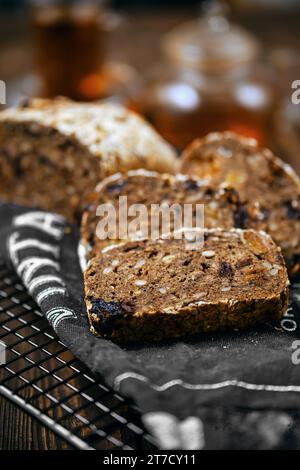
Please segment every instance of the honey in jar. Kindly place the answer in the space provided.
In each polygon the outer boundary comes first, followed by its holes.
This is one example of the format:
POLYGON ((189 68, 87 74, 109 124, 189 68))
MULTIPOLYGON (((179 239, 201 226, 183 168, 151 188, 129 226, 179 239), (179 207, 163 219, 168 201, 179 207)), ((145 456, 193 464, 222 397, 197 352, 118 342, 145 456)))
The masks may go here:
MULTIPOLYGON (((59 94, 80 100, 83 96, 85 84, 97 73, 104 60, 106 40, 104 26, 104 14, 101 1, 77 1, 51 0, 41 1, 35 0, 31 2, 32 7, 31 11, 36 69, 42 82, 42 96, 53 97, 59 94)), ((91 89, 90 94, 94 94, 91 89)))
POLYGON ((108 62, 106 54, 109 32, 112 28, 111 19, 112 15, 108 14, 104 7, 107 2, 103 0, 31 0, 31 20, 33 32, 35 64, 39 79, 40 85, 39 95, 52 98, 58 95, 63 95, 75 100, 86 101, 121 96, 126 93, 127 86, 135 80, 135 72, 130 66, 117 62, 108 62))
POLYGON ((225 15, 224 6, 215 1, 203 17, 179 27, 167 35, 163 43, 163 47, 166 57, 166 61, 156 67, 146 76, 144 85, 131 98, 129 106, 142 114, 154 125, 161 134, 179 149, 183 148, 195 138, 200 137, 212 131, 232 130, 246 136, 256 138, 260 144, 270 145, 272 126, 272 118, 276 101, 276 96, 270 70, 259 62, 261 51, 260 45, 252 35, 243 29, 229 22, 225 15))

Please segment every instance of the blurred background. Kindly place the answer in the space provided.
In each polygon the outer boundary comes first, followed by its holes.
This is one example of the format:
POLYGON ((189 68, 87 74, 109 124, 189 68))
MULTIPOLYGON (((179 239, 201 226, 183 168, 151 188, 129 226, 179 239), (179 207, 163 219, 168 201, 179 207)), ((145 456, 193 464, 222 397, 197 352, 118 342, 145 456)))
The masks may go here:
POLYGON ((148 0, 0 0, 0 79, 6 82, 6 105, 12 105, 27 97, 64 95, 76 100, 90 101, 103 99, 117 101, 143 114, 179 151, 195 138, 212 131, 231 130, 254 137, 262 144, 270 147, 300 170, 300 105, 292 102, 292 83, 300 78, 300 0, 225 0, 221 1, 177 0, 168 1, 148 0))

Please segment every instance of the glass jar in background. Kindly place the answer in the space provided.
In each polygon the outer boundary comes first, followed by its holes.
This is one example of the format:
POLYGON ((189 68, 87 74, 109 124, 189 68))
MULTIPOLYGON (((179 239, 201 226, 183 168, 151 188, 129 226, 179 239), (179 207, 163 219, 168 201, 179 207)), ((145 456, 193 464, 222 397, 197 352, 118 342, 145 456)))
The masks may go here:
POLYGON ((230 23, 227 18, 224 4, 217 2, 210 2, 210 6, 202 18, 179 27, 167 35, 163 43, 166 61, 152 70, 145 79, 144 85, 131 98, 129 106, 144 115, 158 130, 161 134, 179 149, 183 148, 195 138, 200 137, 212 131, 232 130, 247 136, 256 138, 260 144, 269 145, 272 140, 272 117, 277 102, 276 87, 272 81, 272 71, 260 62, 261 48, 256 38, 243 29, 230 23))
POLYGON ((273 50, 270 59, 276 71, 276 75, 281 94, 281 100, 275 115, 274 124, 275 122, 275 130, 274 134, 278 147, 279 154, 284 156, 287 161, 292 164, 296 170, 300 175, 300 112, 299 93, 294 97, 296 90, 293 84, 296 80, 300 80, 300 51, 291 48, 281 47, 273 50))
POLYGON ((33 40, 35 64, 41 81, 41 91, 44 96, 52 97, 60 94, 80 100, 86 79, 97 72, 104 60, 105 52, 105 38, 103 5, 101 1, 94 1, 35 0, 31 1, 31 19, 33 31, 33 40))
POLYGON ((119 93, 128 81, 132 80, 133 71, 126 64, 106 63, 106 51, 110 26, 106 9, 107 1, 103 0, 30 0, 31 10, 31 22, 33 34, 34 61, 40 84, 39 95, 46 97, 54 97, 58 95, 63 95, 73 99, 86 101, 106 98, 119 93))

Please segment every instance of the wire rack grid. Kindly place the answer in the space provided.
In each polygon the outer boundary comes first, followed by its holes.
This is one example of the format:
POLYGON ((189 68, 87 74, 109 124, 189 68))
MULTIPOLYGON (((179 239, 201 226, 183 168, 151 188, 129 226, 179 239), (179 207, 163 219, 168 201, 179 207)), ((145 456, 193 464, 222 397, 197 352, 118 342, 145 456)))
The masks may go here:
POLYGON ((74 448, 87 450, 94 449, 120 449, 124 450, 145 449, 150 450, 155 448, 152 438, 144 429, 140 421, 138 410, 121 396, 111 390, 69 351, 56 335, 16 275, 12 272, 0 260, 0 341, 5 360, 0 367, 0 394, 57 434, 74 448))

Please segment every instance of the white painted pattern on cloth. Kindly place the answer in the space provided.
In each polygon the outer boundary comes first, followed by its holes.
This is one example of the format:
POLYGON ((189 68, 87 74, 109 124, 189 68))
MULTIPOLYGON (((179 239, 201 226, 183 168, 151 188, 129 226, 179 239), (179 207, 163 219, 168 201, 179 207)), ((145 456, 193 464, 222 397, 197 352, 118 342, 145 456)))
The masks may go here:
POLYGON ((44 284, 47 284, 51 282, 55 282, 63 286, 64 288, 65 284, 64 282, 59 276, 51 275, 41 275, 31 281, 28 285, 28 290, 33 294, 34 290, 44 284))
POLYGON ((14 232, 11 236, 9 240, 9 246, 11 257, 15 264, 19 262, 16 253, 21 250, 28 248, 37 248, 42 250, 48 252, 52 253, 57 259, 59 255, 59 247, 47 243, 41 242, 35 239, 27 239, 19 241, 18 240, 20 234, 18 232, 14 232))
POLYGON ((15 217, 14 222, 15 227, 30 227, 35 228, 49 235, 52 235, 55 239, 59 240, 63 237, 64 233, 64 226, 65 218, 57 214, 50 213, 46 213, 39 211, 32 211, 15 217))
POLYGON ((289 392, 300 393, 300 385, 278 385, 256 384, 251 383, 234 379, 227 380, 220 382, 208 384, 192 384, 184 382, 180 379, 176 379, 166 382, 165 384, 159 385, 151 383, 147 377, 133 372, 126 372, 117 376, 114 381, 114 388, 119 391, 122 381, 131 378, 147 383, 152 388, 157 391, 162 392, 167 390, 175 386, 180 386, 187 389, 194 390, 215 390, 227 387, 237 387, 252 391, 282 392, 289 392))
POLYGON ((163 412, 148 412, 142 416, 142 421, 156 439, 161 450, 200 450, 204 447, 205 443, 203 424, 200 418, 193 416, 188 417, 181 421, 175 416, 169 413, 163 412))
POLYGON ((180 449, 180 438, 179 421, 176 416, 169 413, 163 412, 148 412, 141 417, 143 422, 150 432, 155 438, 159 445, 159 448, 162 450, 168 449, 169 450, 176 449, 180 449))
POLYGON ((59 307, 49 310, 46 314, 46 315, 53 328, 56 330, 61 321, 65 320, 68 318, 76 318, 76 314, 73 310, 66 308, 59 307))
POLYGON ((204 428, 203 423, 201 419, 195 416, 189 416, 184 420, 180 423, 181 441, 181 448, 188 450, 199 450, 205 447, 205 443, 204 428))
POLYGON ((23 278, 26 287, 34 275, 38 270, 47 266, 53 267, 55 270, 59 271, 59 264, 47 258, 34 257, 30 257, 23 260, 18 267, 17 270, 18 275, 23 278))
POLYGON ((37 295, 36 300, 39 305, 44 301, 48 299, 50 296, 57 295, 66 295, 66 289, 62 287, 51 287, 47 289, 46 289, 39 294, 37 295))
POLYGON ((38 241, 40 240, 31 239, 28 239, 18 242, 18 250, 32 247, 40 249, 51 253, 57 258, 59 257, 59 252, 60 250, 58 246, 56 246, 46 243, 38 241))
POLYGON ((88 265, 88 252, 89 250, 87 246, 82 243, 84 242, 80 241, 79 241, 77 250, 79 261, 80 267, 82 272, 84 272, 86 269, 88 265))

